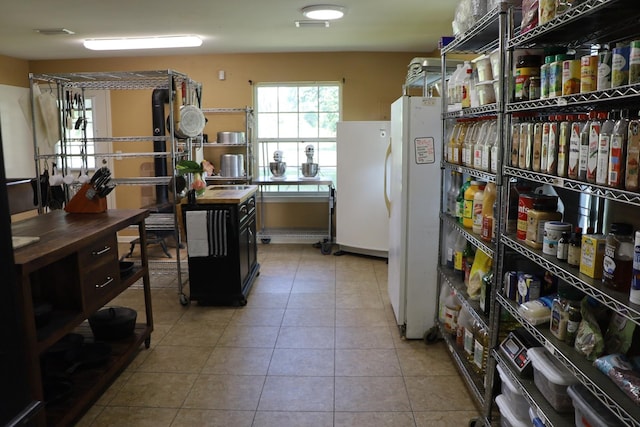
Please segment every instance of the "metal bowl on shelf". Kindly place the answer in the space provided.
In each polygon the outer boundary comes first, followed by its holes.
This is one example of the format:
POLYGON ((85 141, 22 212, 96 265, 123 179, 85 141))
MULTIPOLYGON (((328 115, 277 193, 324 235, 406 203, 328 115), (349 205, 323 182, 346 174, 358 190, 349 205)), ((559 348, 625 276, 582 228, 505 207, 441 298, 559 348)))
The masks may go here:
POLYGON ((270 170, 273 176, 276 177, 283 177, 286 171, 286 162, 270 162, 270 170))
POLYGON ((316 163, 302 163, 301 169, 304 177, 314 177, 317 175, 318 171, 318 164, 316 163))

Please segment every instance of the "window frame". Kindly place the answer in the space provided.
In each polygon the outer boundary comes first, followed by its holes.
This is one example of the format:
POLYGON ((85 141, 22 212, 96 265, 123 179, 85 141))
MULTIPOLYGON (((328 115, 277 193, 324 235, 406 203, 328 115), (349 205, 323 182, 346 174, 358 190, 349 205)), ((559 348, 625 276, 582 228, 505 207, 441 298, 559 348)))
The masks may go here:
MULTIPOLYGON (((320 180, 331 180, 335 187, 337 171, 337 123, 342 120, 343 106, 343 83, 338 81, 297 81, 295 82, 270 82, 258 83, 254 84, 255 140, 256 166, 257 173, 256 177, 258 181, 264 181, 272 177, 267 163, 271 160, 274 146, 279 149, 279 144, 296 144, 295 151, 288 146, 288 154, 295 152, 296 159, 287 161, 290 156, 284 159, 290 172, 290 164, 298 171, 296 176, 301 177, 300 164, 304 162, 304 147, 309 144, 314 145, 316 152, 313 160, 319 164, 320 174, 320 180), (337 89, 338 105, 338 111, 324 111, 328 114, 336 114, 334 136, 301 137, 299 127, 297 137, 268 137, 260 138, 260 114, 258 98, 258 90, 270 87, 277 89, 287 87, 299 89, 306 87, 328 87, 337 89), (323 163, 319 155, 329 147, 334 164, 323 163), (323 169, 330 171, 328 176, 321 176, 323 169)), ((314 185, 289 183, 281 185, 271 184, 263 188, 264 196, 273 201, 287 201, 293 198, 302 198, 306 199, 315 198, 326 198, 327 186, 323 184, 314 185)), ((313 111, 305 111, 300 109, 300 104, 297 102, 295 114, 299 123, 301 115, 311 112, 319 115, 323 113, 319 105, 321 101, 319 97, 316 107, 313 111)), ((278 115, 283 112, 278 105, 274 111, 262 111, 263 114, 272 112, 278 115)))

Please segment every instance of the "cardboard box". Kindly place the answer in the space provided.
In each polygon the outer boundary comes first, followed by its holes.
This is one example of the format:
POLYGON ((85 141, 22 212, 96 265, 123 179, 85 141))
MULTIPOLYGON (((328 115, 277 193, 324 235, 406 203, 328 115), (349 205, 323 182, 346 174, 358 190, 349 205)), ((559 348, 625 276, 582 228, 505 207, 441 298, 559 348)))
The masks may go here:
POLYGON ((594 279, 598 279, 602 278, 603 268, 603 261, 605 252, 606 240, 606 236, 601 234, 593 235, 583 235, 582 240, 581 253, 580 272, 594 279))

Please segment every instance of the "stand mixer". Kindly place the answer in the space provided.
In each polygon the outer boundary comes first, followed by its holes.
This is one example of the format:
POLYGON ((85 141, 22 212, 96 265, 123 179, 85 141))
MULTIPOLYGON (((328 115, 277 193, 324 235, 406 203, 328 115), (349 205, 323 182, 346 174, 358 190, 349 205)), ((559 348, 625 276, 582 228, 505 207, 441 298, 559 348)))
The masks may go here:
POLYGON ((303 176, 307 178, 312 178, 316 176, 318 172, 318 164, 313 162, 314 150, 314 146, 310 144, 305 147, 305 153, 307 158, 307 162, 302 164, 301 168, 303 176))
POLYGON ((270 162, 270 170, 274 178, 278 178, 283 179, 286 171, 286 163, 282 161, 283 159, 283 152, 280 150, 275 150, 273 156, 273 162, 270 162))

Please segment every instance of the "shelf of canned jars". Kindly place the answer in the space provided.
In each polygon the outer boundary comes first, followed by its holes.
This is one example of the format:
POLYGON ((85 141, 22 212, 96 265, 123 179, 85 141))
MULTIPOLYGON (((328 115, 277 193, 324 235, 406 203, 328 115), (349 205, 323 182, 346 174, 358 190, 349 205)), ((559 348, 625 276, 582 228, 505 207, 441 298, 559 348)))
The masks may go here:
POLYGON ((501 239, 502 243, 550 272, 560 279, 573 286, 635 323, 640 325, 640 306, 629 302, 629 292, 620 292, 609 289, 603 286, 601 279, 594 279, 584 274, 580 273, 579 268, 570 266, 567 264, 559 264, 556 258, 550 255, 545 254, 540 250, 533 249, 523 244, 512 236, 502 234, 501 239))
POLYGON ((497 300, 503 308, 507 310, 547 351, 564 365, 577 379, 581 383, 627 426, 640 426, 640 412, 637 405, 617 386, 607 376, 601 372, 588 360, 575 352, 572 347, 559 340, 549 331, 548 323, 536 326, 530 323, 519 314, 517 303, 508 299, 501 293, 497 293, 497 300))
POLYGON ((510 362, 504 357, 500 351, 494 349, 491 354, 497 362, 515 385, 518 387, 525 399, 533 409, 535 413, 543 422, 546 427, 563 427, 574 424, 574 413, 558 413, 547 401, 534 383, 533 379, 523 378, 518 375, 511 367, 510 362))
POLYGON ((511 38, 507 43, 508 48, 541 46, 553 44, 557 44, 560 40, 566 40, 569 34, 576 35, 568 45, 573 46, 578 46, 588 43, 597 43, 603 40, 618 40, 629 37, 634 31, 638 33, 637 19, 639 12, 636 0, 586 0, 585 2, 569 9, 565 12, 546 23, 537 26, 525 33, 511 38))

